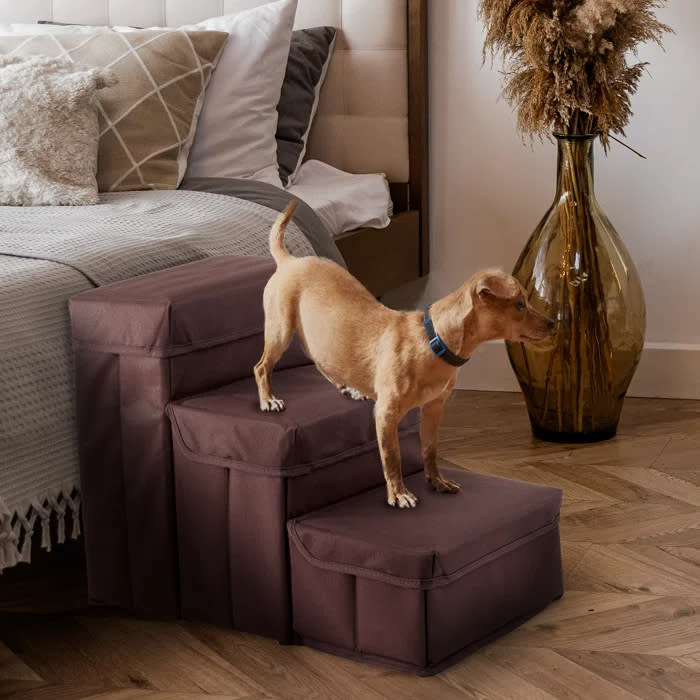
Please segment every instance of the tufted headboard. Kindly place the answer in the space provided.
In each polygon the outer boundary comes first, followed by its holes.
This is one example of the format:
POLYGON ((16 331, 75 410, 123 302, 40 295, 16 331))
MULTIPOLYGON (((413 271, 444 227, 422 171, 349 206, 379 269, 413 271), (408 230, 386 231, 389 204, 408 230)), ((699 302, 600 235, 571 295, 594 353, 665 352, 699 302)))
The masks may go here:
MULTIPOLYGON (((427 0, 299 0, 295 28, 328 25, 338 27, 340 31, 309 140, 308 156, 322 160, 349 172, 385 172, 392 184, 392 195, 397 213, 412 210, 418 215, 417 274, 426 274, 428 267, 427 213, 427 0)), ((203 19, 264 4, 271 0, 0 0, 0 23, 32 23, 40 20, 97 25, 172 26, 194 23, 203 19)), ((354 255, 366 255, 359 248, 354 255)), ((398 276, 391 284, 403 282, 398 276)))

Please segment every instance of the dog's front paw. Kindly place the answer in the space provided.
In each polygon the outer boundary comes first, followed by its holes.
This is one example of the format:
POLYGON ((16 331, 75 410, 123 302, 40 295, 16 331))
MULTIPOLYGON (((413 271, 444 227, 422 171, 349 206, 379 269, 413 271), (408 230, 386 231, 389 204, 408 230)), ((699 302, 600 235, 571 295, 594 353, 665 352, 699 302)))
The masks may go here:
POLYGON ((404 485, 398 489, 390 491, 387 501, 390 506, 395 507, 398 505, 399 508, 412 508, 416 506, 417 502, 416 496, 409 491, 404 485))
POLYGON ((272 397, 271 399, 260 401, 260 407, 261 411, 266 412, 279 412, 285 410, 285 404, 283 400, 272 397))
POLYGON ((455 494, 461 490, 461 485, 454 481, 444 478, 441 474, 436 477, 426 477, 433 489, 441 493, 448 493, 455 494))

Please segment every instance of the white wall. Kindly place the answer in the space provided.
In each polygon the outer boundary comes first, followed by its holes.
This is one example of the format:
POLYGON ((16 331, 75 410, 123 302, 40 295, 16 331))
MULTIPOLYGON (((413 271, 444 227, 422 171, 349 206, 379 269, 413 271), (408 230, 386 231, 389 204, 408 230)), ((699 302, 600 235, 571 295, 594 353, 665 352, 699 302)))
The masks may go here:
MULTIPOLYGON (((643 47, 639 57, 652 63, 632 103, 635 114, 627 131, 627 142, 648 156, 646 162, 617 144, 606 159, 600 147, 596 154, 596 187, 599 200, 628 247, 640 271, 647 302, 647 348, 630 393, 640 395, 700 397, 700 77, 700 1, 674 0, 658 16, 678 32, 666 37, 666 54, 656 46, 643 47)), ((499 265, 510 271, 523 245, 553 199, 556 151, 554 144, 523 145, 510 107, 500 98, 500 63, 481 65, 482 27, 476 16, 477 0, 434 0, 430 3, 431 97, 431 272, 428 279, 394 292, 386 302, 399 307, 421 307, 453 289, 478 268, 499 265)), ((517 389, 501 343, 486 345, 460 375, 461 388, 517 389)))

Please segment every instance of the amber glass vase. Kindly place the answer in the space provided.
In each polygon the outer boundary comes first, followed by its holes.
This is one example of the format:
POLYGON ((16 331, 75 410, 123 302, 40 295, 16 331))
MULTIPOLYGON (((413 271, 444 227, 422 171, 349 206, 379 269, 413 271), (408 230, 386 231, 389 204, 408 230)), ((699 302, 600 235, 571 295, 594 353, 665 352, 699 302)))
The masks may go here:
POLYGON ((578 136, 556 135, 558 146, 557 190, 554 202, 530 238, 516 264, 513 274, 522 282, 533 307, 556 320, 556 330, 550 338, 538 344, 507 342, 509 358, 524 393, 534 435, 541 439, 564 442, 586 442, 606 439, 615 435, 626 391, 637 366, 643 346, 645 329, 645 304, 638 273, 623 243, 597 202, 594 193, 593 158, 595 135, 578 136))

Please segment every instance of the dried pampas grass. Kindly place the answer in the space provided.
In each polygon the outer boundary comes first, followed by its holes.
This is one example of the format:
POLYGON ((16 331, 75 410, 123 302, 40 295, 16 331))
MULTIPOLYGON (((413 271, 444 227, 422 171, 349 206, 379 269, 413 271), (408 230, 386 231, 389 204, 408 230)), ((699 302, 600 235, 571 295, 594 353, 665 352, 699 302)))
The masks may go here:
POLYGON ((650 41, 662 45, 662 35, 673 30, 656 19, 655 10, 666 5, 667 0, 480 0, 479 13, 487 29, 483 58, 501 53, 506 65, 503 95, 516 110, 519 129, 529 136, 549 136, 552 131, 576 135, 599 133, 606 150, 611 133, 623 134, 632 114, 630 96, 635 93, 646 62, 627 63, 629 54, 634 53, 638 44, 650 41))

